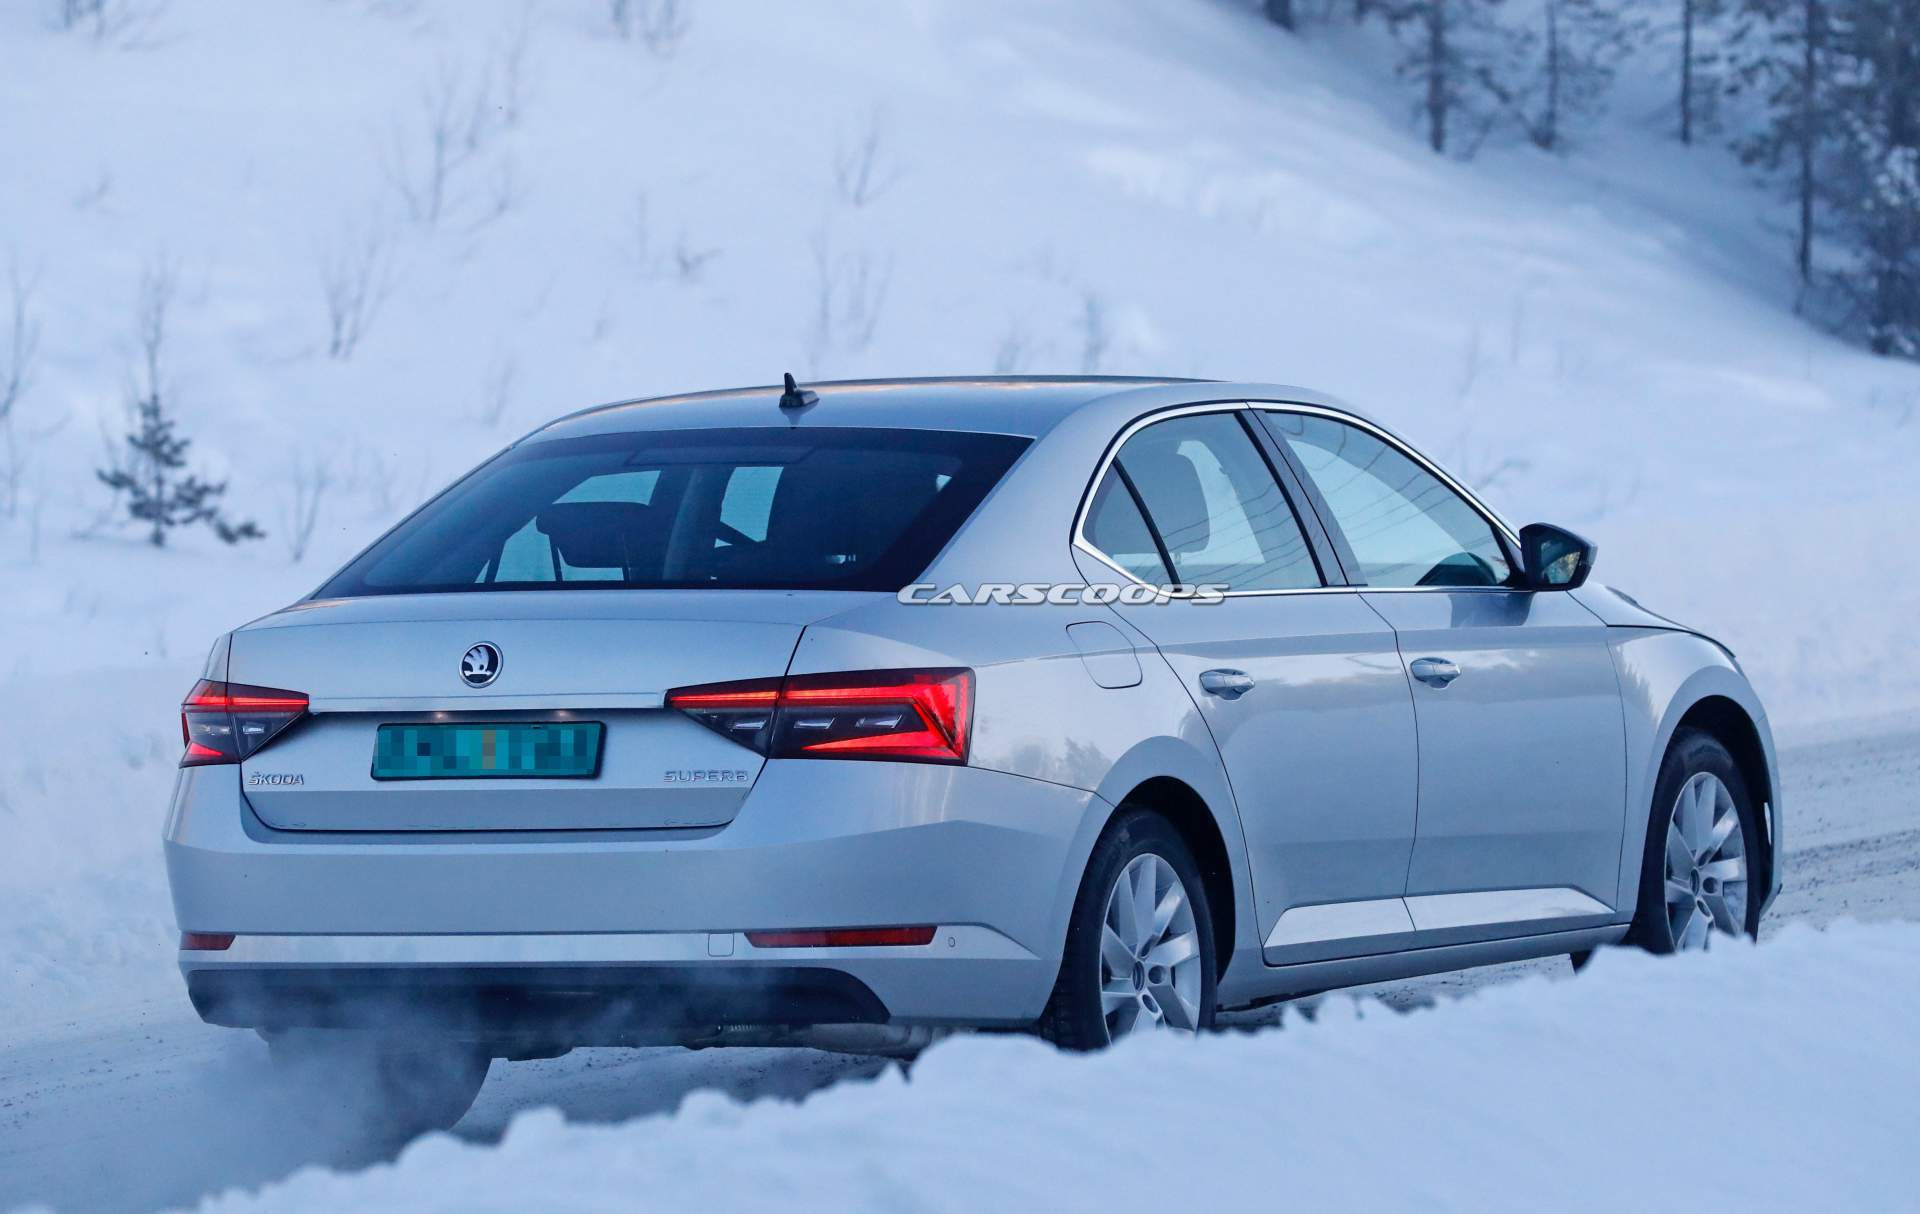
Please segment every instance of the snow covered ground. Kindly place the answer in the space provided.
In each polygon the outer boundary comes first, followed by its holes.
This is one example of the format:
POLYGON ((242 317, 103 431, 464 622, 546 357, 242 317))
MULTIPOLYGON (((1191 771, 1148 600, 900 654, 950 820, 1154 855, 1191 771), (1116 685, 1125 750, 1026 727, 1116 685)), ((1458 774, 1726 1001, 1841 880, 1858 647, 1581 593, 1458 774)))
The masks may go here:
MULTIPOLYGON (((1918 918, 1920 694, 1905 665, 1920 587, 1912 546, 1920 370, 1850 349, 1793 318, 1785 236, 1770 203, 1720 155, 1669 146, 1633 79, 1617 112, 1564 160, 1496 144, 1470 164, 1434 158, 1409 131, 1409 104, 1367 37, 1288 39, 1237 0, 950 0, 695 4, 674 38, 618 39, 597 0, 289 0, 247 5, 125 0, 131 19, 102 40, 50 29, 51 4, 0 5, 0 258, 27 282, 40 352, 14 421, 20 504, 0 519, 0 1181, 0 1198, 132 1210, 274 1180, 301 1164, 366 1162, 268 1082, 255 1042, 194 1024, 180 995, 156 834, 178 751, 176 707, 214 634, 294 598, 437 485, 547 417, 599 400, 778 378, 1011 371, 1151 372, 1304 382, 1354 399, 1450 464, 1519 521, 1550 518, 1600 541, 1600 577, 1731 642, 1769 704, 1785 747, 1793 874, 1781 917, 1918 918), (198 462, 271 537, 235 550, 197 533, 158 553, 115 523, 94 473, 124 431, 140 280, 159 269, 174 283, 162 382, 198 462), (349 358, 329 357, 327 277, 362 263, 376 307, 349 358), (292 559, 299 485, 325 480, 308 551, 292 559), (450 138, 437 216, 430 216, 434 127, 450 138)), ((1345 1158, 1296 1093, 1386 1075, 1355 1051, 1385 1050, 1422 1083, 1479 1056, 1516 1092, 1527 1067, 1585 1080, 1550 1054, 1562 1013, 1584 1026, 1698 980, 1702 998, 1788 998, 1769 983, 1837 992, 1824 1004, 1766 1003, 1801 1047, 1877 1091, 1916 1055, 1902 1043, 1869 1072, 1870 1011, 1837 994, 1840 972, 1912 955, 1910 933, 1802 938, 1689 969, 1606 963, 1581 980, 1426 1015, 1202 1044, 1191 1074, 1225 1086, 1217 1122, 1272 1127, 1233 1184, 1285 1175, 1281 1131, 1303 1135, 1299 1157, 1345 1158), (1269 1104, 1236 1085, 1240 1071, 1269 1076, 1269 1104)), ((393 1201, 437 1171, 479 1178, 546 1150, 635 1179, 658 1139, 693 1152, 774 1140, 820 1147, 827 1127, 875 1118, 869 1171, 820 1180, 823 1199, 909 1204, 887 1180, 926 1175, 918 1200, 959 1204, 980 1176, 906 1138, 917 1103, 1037 1138, 1049 1123, 1008 1118, 1012 1104, 960 1106, 959 1073, 1016 1073, 1035 1107, 1100 1108, 1134 1055, 1041 1067, 1024 1043, 958 1042, 934 1052, 912 1083, 837 1090, 803 1107, 649 1122, 620 1133, 527 1126, 486 1166, 441 1140, 349 1197, 313 1180, 272 1200, 393 1201)), ((551 1103, 590 1121, 667 1111, 694 1090, 790 1095, 876 1067, 826 1056, 593 1052, 499 1072, 461 1132, 488 1140, 519 1110, 551 1103)), ((1559 1177, 1632 1176, 1627 1106, 1594 1103, 1611 1136, 1485 1123, 1489 1134, 1561 1150, 1559 1177)), ((1396 987, 1398 1004, 1485 982, 1481 974, 1396 987)), ((1768 1102, 1737 1086, 1725 1098, 1767 1130, 1768 1102)), ((1382 1101, 1340 1108, 1413 1134, 1382 1101)), ((1854 1179, 1885 1180, 1898 1151, 1854 1179)), ((1703 1158, 1718 1123, 1699 1113, 1703 1158)))
POLYGON ((1906 1003, 1920 994, 1920 924, 1789 929, 1768 945, 1676 960, 1613 952, 1573 983, 1534 978, 1405 1016, 1345 1000, 1327 1000, 1311 1024, 1291 1018, 1282 1030, 1189 1041, 1146 1037, 1094 1057, 1064 1056, 1029 1038, 973 1038, 934 1048, 911 1071, 843 1085, 798 1105, 765 1101, 743 1106, 712 1092, 688 1097, 674 1117, 603 1128, 571 1125, 553 1110, 521 1116, 494 1149, 433 1137, 408 1148, 395 1165, 345 1177, 311 1170, 257 1195, 208 1203, 219 1212, 418 1211, 497 1209, 771 1211, 804 1208, 843 1211, 1105 1210, 1139 1201, 1181 1209, 1254 1209, 1479 1211, 1512 1207, 1611 1212, 1645 1207, 1675 1193, 1701 1192, 1715 1209, 1885 1211, 1910 1207, 1919 1172, 1910 1150, 1912 1095, 1920 1074, 1906 1003))

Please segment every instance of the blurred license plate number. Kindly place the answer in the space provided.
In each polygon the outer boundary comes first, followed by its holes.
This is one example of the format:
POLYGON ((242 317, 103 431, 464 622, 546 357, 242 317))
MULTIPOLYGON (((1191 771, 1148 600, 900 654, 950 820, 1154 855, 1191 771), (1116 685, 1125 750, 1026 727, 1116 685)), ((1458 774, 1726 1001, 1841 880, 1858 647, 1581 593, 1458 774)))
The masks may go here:
POLYGON ((372 776, 382 780, 497 778, 591 778, 597 774, 604 726, 598 722, 473 724, 389 724, 378 727, 372 776))

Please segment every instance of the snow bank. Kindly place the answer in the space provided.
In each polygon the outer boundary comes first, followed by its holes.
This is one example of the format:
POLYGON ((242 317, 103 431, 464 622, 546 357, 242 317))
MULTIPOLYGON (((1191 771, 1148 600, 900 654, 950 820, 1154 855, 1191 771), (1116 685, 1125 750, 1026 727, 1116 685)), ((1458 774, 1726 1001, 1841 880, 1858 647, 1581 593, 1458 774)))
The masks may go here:
POLYGON ((1282 1029, 1192 1041, 1140 1039, 1093 1057, 1064 1056, 1029 1038, 956 1038, 928 1052, 910 1075, 836 1087, 799 1104, 693 1096, 673 1115, 608 1127, 573 1126, 549 1110, 521 1116, 496 1148, 434 1135, 413 1145, 394 1164, 347 1176, 310 1169, 253 1196, 230 1194, 202 1206, 208 1212, 515 1210, 885 1211, 1070 1210, 1631 1210, 1672 1202, 1743 1211, 1910 1209, 1920 1172, 1912 1147, 1912 1117, 1920 1070, 1909 1010, 1920 997, 1920 924, 1789 929, 1763 945, 1671 960, 1613 950, 1575 980, 1531 979, 1409 1015, 1334 995, 1312 1023, 1290 1016, 1282 1029))

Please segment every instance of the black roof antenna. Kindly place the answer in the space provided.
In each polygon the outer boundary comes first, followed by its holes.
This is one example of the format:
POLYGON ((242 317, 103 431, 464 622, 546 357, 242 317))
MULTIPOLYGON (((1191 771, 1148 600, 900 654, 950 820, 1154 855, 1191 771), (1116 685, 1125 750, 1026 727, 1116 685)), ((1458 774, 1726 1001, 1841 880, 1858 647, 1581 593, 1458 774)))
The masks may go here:
POLYGON ((819 399, 818 394, 811 390, 800 388, 791 372, 784 374, 784 390, 779 399, 779 407, 783 409, 800 409, 816 404, 819 399))

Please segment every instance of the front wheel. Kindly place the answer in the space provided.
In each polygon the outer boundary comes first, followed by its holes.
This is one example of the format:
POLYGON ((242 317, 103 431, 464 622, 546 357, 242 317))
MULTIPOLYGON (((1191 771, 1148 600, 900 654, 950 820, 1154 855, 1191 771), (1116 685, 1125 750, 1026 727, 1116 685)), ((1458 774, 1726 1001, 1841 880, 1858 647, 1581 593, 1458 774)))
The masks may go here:
POLYGON ((1726 748, 1710 735, 1689 730, 1675 738, 1661 766, 1650 823, 1632 941, 1655 954, 1708 948, 1716 937, 1751 937, 1757 933, 1758 904, 1753 897, 1750 878, 1758 838, 1755 811, 1744 779, 1726 748))
POLYGON ((1134 1031, 1156 1028, 1192 1034, 1212 1026, 1216 973, 1213 927, 1202 879, 1188 846, 1166 818, 1146 809, 1123 808, 1095 845, 1070 918, 1060 974, 1039 1028, 1055 1044, 1078 1050, 1098 1049, 1134 1031))

